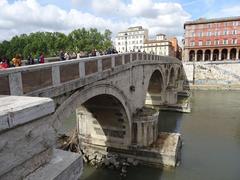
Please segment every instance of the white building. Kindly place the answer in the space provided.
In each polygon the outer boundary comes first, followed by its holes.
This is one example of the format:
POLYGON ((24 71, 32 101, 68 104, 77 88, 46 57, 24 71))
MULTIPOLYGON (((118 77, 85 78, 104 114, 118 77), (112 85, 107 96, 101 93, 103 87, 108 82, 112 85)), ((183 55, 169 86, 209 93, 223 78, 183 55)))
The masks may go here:
POLYGON ((140 51, 143 51, 144 42, 148 39, 148 31, 147 29, 143 29, 142 26, 138 26, 134 27, 131 27, 126 30, 128 31, 119 32, 115 39, 115 46, 117 51, 120 52, 140 51))
POLYGON ((174 56, 174 47, 172 45, 171 41, 167 40, 165 35, 163 34, 158 34, 157 36, 156 34, 156 39, 152 40, 146 40, 144 43, 144 47, 143 47, 145 52, 157 55, 168 56, 174 56))

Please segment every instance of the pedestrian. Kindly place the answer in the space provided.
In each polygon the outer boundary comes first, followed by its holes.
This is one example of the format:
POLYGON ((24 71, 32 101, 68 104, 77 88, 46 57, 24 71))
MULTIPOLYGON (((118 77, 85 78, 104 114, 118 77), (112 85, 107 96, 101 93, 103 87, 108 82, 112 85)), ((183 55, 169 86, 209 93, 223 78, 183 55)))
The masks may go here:
POLYGON ((65 59, 63 49, 62 51, 61 49, 59 57, 60 61, 66 60, 65 59))
POLYGON ((92 50, 91 55, 92 56, 96 56, 96 50, 92 50))
POLYGON ((1 62, 0 63, 0 69, 4 69, 9 68, 9 65, 6 58, 2 58, 1 62))
POLYGON ((31 54, 29 55, 27 61, 28 59, 28 65, 30 65, 34 64, 34 59, 33 59, 31 54))
POLYGON ((44 59, 44 54, 42 52, 39 58, 39 63, 42 63, 43 64, 45 60, 44 59))
POLYGON ((98 51, 96 51, 96 56, 100 56, 100 52, 98 51))
POLYGON ((21 64, 21 57, 18 53, 12 60, 12 63, 14 67, 18 67, 21 66, 22 62, 21 64))
POLYGON ((80 59, 81 53, 79 51, 77 54, 77 59, 80 59))
POLYGON ((66 52, 64 56, 65 61, 66 60, 69 60, 70 58, 70 56, 68 52, 66 52))

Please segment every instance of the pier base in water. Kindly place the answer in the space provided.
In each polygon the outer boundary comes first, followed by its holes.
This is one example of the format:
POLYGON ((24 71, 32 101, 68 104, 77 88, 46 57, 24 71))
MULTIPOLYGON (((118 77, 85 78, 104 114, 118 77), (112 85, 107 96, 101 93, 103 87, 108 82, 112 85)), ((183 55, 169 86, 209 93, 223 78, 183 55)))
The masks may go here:
POLYGON ((96 154, 96 156, 102 156, 100 157, 106 156, 109 154, 117 154, 117 156, 122 158, 123 159, 132 159, 144 165, 158 167, 169 166, 173 167, 177 166, 178 163, 180 159, 181 145, 182 144, 180 134, 176 133, 171 133, 161 132, 158 137, 157 140, 148 147, 144 147, 132 146, 127 149, 122 149, 109 147, 107 148, 85 144, 85 150, 87 157, 92 156, 92 154, 96 154), (97 155, 98 152, 101 155, 97 155), (106 150, 105 152, 103 151, 106 150))

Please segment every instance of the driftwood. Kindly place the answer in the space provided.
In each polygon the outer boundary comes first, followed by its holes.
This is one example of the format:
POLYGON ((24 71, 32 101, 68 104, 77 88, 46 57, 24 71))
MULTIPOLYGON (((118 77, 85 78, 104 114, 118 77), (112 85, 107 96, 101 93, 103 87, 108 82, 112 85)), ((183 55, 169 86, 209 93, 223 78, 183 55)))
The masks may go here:
POLYGON ((60 135, 58 138, 58 144, 60 149, 67 151, 69 151, 77 153, 81 153, 80 145, 79 140, 77 134, 77 130, 75 129, 73 130, 71 131, 73 132, 70 132, 69 136, 65 134, 60 135))

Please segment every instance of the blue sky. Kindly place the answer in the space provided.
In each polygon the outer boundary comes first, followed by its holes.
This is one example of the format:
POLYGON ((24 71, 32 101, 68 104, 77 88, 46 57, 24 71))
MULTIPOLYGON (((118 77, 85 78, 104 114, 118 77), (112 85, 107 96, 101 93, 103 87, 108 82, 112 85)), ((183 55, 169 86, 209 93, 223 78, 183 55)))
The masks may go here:
POLYGON ((109 29, 113 32, 113 36, 119 31, 123 30, 130 26, 142 25, 144 27, 149 29, 150 36, 153 36, 158 33, 164 33, 170 36, 182 37, 184 32, 183 27, 184 22, 202 17, 209 18, 232 16, 240 16, 240 4, 239 0, 189 0, 173 0, 169 1, 159 0, 0 0, 0 41, 7 39, 19 34, 40 31, 58 31, 68 33, 74 29, 83 27, 88 28, 94 27, 102 31, 105 29, 109 29))

